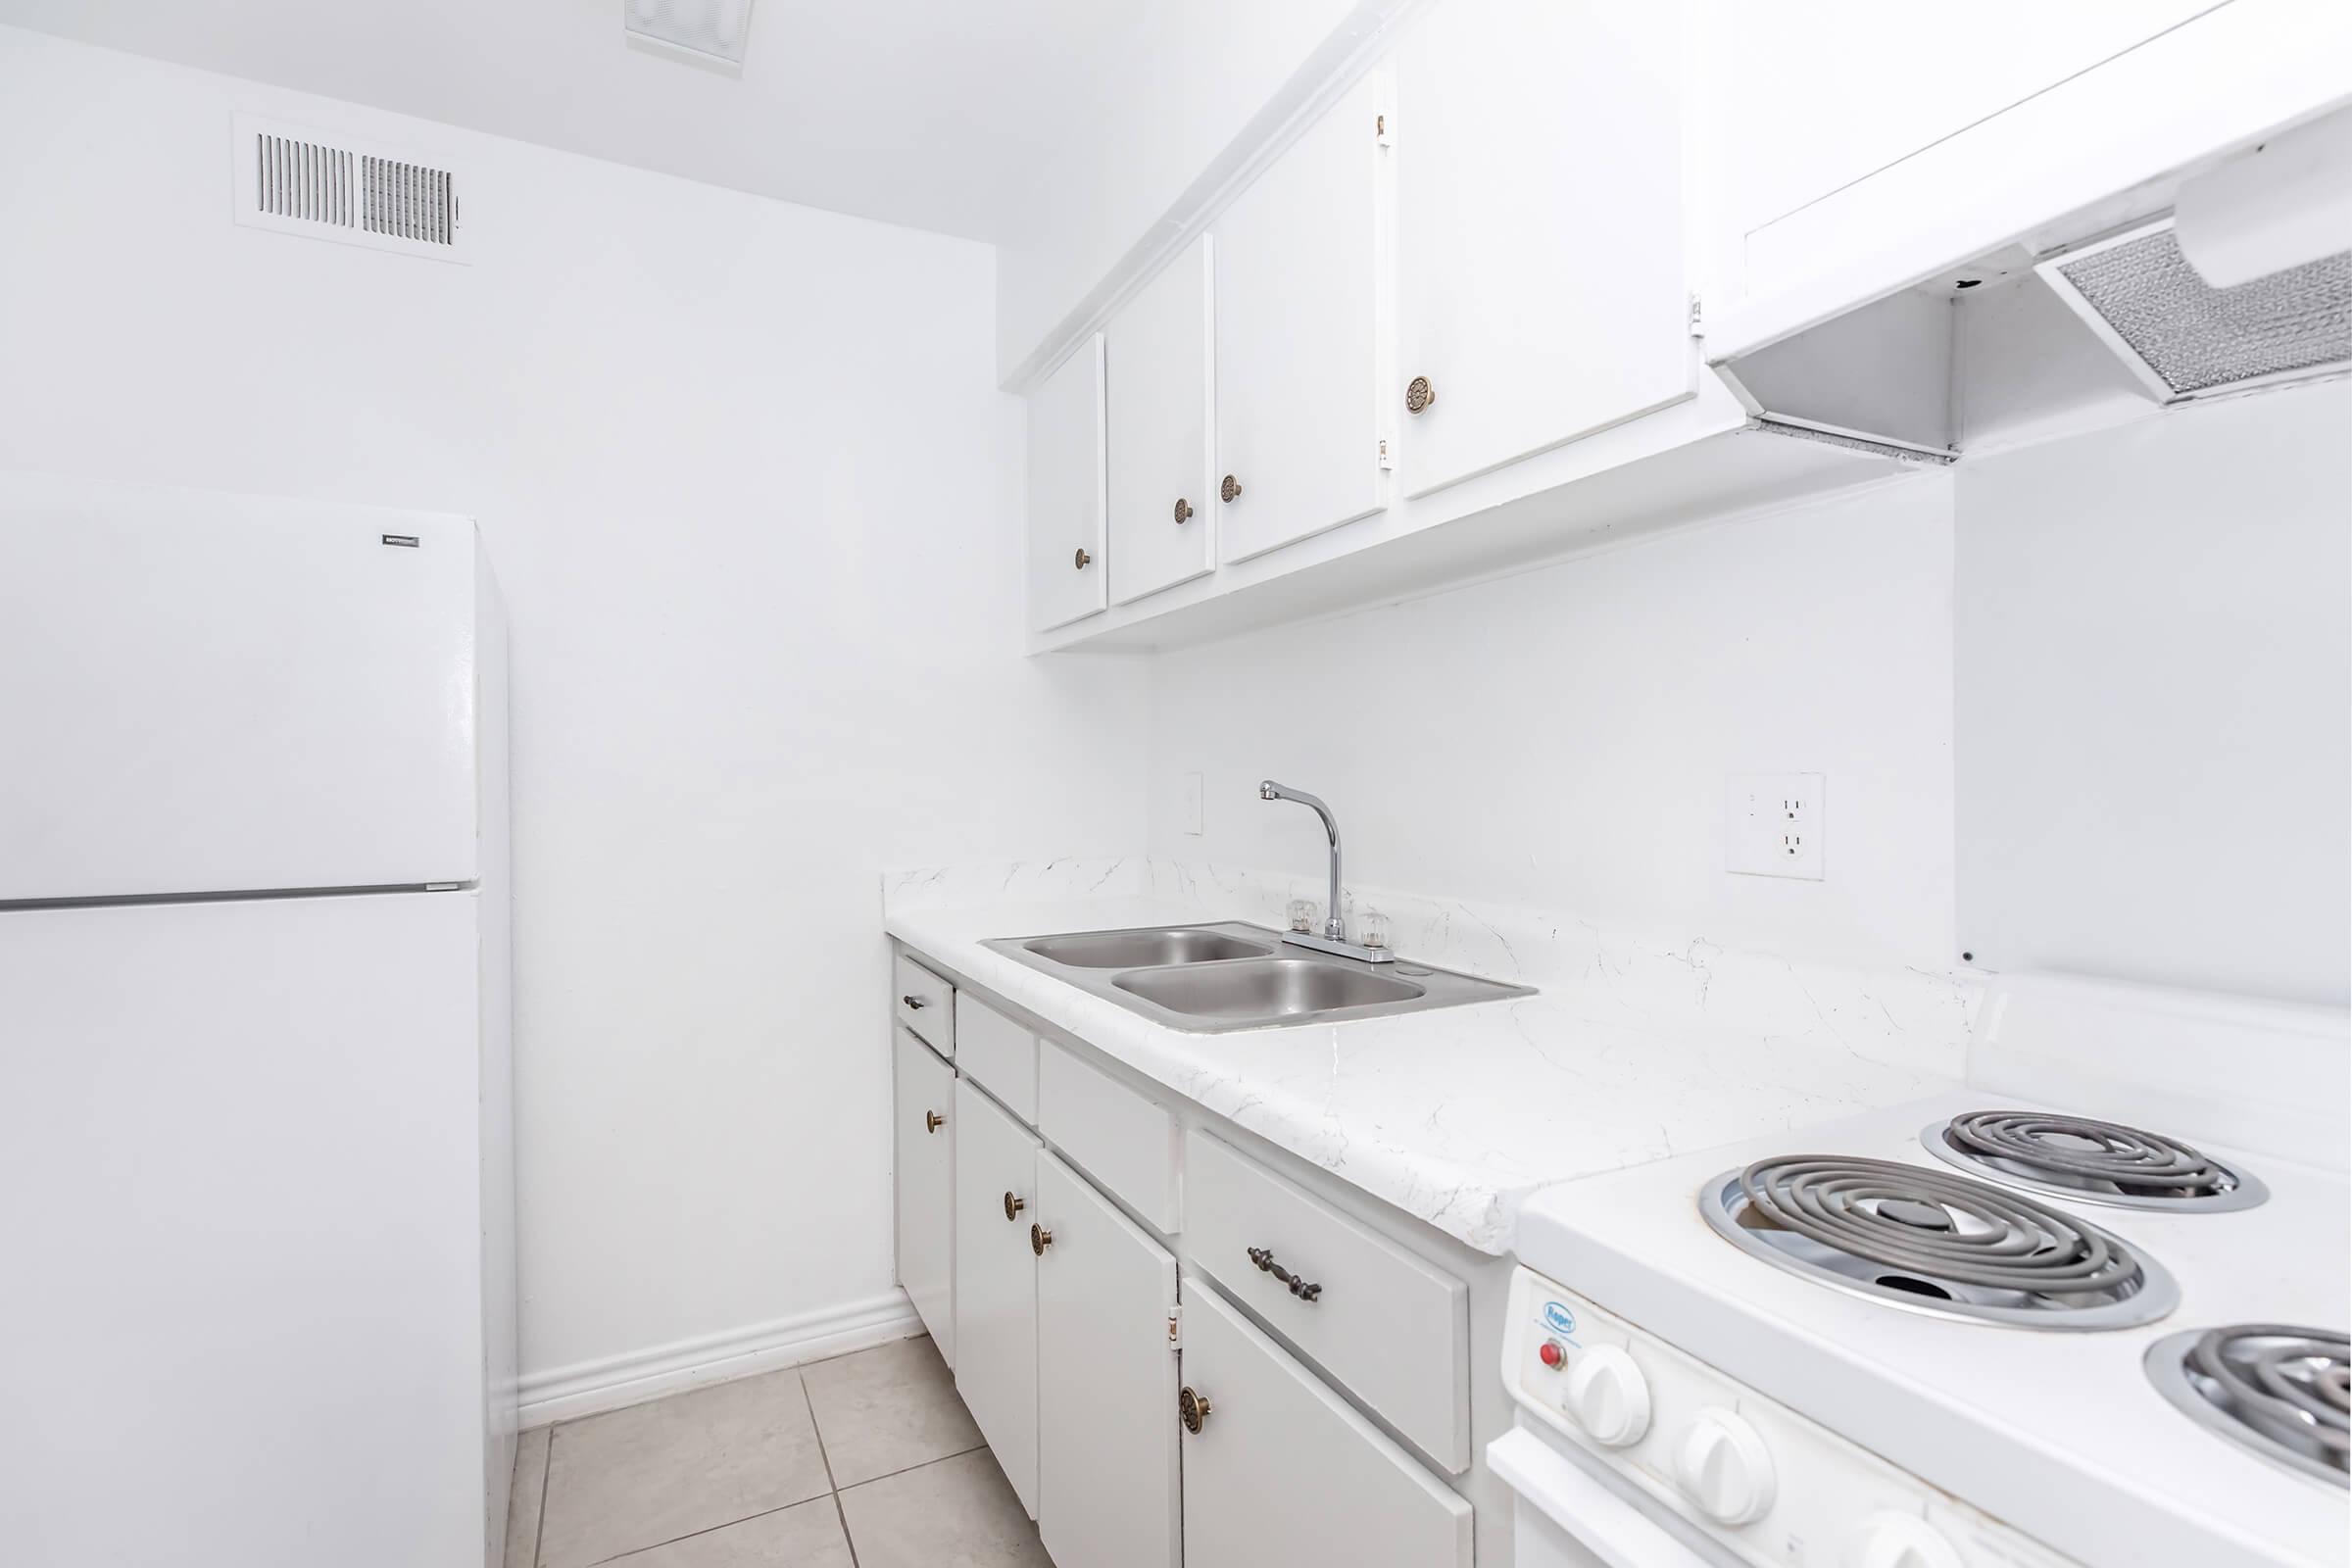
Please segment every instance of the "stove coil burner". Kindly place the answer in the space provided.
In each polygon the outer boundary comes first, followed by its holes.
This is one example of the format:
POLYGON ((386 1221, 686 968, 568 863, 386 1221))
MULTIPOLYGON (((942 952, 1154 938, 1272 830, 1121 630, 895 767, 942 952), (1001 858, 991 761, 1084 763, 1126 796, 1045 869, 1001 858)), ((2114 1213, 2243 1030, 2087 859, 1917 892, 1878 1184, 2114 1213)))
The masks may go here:
POLYGON ((2115 1236, 2008 1190, 1940 1169, 1856 1157, 1795 1156, 1759 1162, 1709 1183, 1701 1198, 1701 1210, 1713 1229, 1741 1249, 1790 1271, 1865 1297, 1942 1316, 2048 1330, 2098 1330, 2151 1323, 2172 1310, 2180 1296, 2170 1276, 2115 1236))
POLYGON ((1926 1149, 1953 1165, 2002 1181, 2084 1202, 2146 1209, 2215 1211, 2253 1207, 2269 1196, 2259 1181, 2177 1141, 2127 1125, 2080 1117, 2031 1111, 1981 1110, 1929 1126, 1920 1136, 1926 1149))
POLYGON ((2144 1363, 2151 1380, 2168 1399, 2205 1426, 2269 1458, 2341 1488, 2352 1478, 2352 1340, 2343 1334, 2299 1327, 2259 1324, 2173 1334, 2150 1346, 2144 1363))

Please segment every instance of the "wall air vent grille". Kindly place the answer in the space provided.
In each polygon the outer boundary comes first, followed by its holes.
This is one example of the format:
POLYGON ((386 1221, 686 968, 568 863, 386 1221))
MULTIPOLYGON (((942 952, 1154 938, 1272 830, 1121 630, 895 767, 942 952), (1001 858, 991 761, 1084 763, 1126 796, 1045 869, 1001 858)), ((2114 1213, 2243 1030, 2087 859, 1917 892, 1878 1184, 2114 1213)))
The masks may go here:
POLYGON ((2222 289, 2207 284, 2182 255, 2169 219, 2038 263, 2039 273, 2163 402, 2352 368, 2352 252, 2340 253, 2222 289))
POLYGON ((236 220, 246 225, 448 261, 466 261, 457 172, 395 150, 239 115, 235 122, 236 220))

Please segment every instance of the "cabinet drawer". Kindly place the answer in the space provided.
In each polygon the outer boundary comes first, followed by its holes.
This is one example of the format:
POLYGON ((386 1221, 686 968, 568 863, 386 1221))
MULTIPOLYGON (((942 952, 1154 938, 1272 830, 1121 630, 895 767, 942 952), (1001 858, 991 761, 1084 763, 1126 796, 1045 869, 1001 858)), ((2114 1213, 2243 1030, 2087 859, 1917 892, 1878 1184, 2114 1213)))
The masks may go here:
POLYGON ((1050 1040, 1039 1042, 1038 1128, 1098 1185, 1124 1201, 1163 1233, 1175 1233, 1182 1223, 1176 1167, 1177 1124, 1164 1108, 1085 1062, 1063 1047, 1050 1040))
POLYGON ((1467 1288, 1464 1284, 1262 1168, 1223 1143, 1196 1132, 1186 1138, 1187 1253, 1431 1457, 1457 1473, 1469 1466, 1467 1288), (1299 1281, 1296 1289, 1275 1276, 1277 1267, 1299 1281))
POLYGON ((1213 1293, 1189 1277, 1184 1283, 1183 1384, 1208 1410, 1182 1442, 1184 1552, 1187 1563, 1216 1565, 1294 1563, 1370 1568, 1468 1568, 1472 1557, 1472 1511, 1467 1501, 1446 1488, 1213 1293))
POLYGON ((953 1059, 956 1050, 953 987, 947 981, 902 954, 895 961, 893 979, 893 1007, 897 1018, 943 1054, 953 1059))
POLYGON ((956 994, 954 1005, 957 1070, 978 1083, 1024 1122, 1037 1123, 1037 1038, 1024 1028, 965 994, 956 994))

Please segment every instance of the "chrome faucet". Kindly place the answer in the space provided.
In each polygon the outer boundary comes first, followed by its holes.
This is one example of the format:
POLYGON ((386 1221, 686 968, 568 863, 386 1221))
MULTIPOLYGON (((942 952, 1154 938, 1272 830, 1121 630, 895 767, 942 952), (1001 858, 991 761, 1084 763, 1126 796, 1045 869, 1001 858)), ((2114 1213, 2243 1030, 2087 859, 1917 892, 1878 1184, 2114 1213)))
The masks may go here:
POLYGON ((1260 783, 1261 800, 1288 801, 1309 807, 1318 814, 1327 833, 1329 848, 1328 902, 1323 936, 1300 932, 1285 933, 1283 941, 1321 952, 1370 962, 1391 962, 1395 955, 1389 950, 1348 942, 1342 912, 1342 845, 1336 819, 1327 805, 1316 796, 1289 788, 1269 779, 1260 783))

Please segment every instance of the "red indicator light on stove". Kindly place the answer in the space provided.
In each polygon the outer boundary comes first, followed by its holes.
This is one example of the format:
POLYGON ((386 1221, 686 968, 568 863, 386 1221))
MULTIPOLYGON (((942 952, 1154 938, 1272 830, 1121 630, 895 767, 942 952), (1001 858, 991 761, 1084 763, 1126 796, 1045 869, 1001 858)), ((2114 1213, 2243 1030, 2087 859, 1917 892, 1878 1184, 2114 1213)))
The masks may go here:
POLYGON ((1539 1349, 1539 1358, 1547 1369, 1557 1370, 1565 1363, 1565 1353, 1563 1348, 1557 1341, 1545 1341, 1539 1349))

